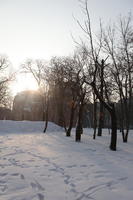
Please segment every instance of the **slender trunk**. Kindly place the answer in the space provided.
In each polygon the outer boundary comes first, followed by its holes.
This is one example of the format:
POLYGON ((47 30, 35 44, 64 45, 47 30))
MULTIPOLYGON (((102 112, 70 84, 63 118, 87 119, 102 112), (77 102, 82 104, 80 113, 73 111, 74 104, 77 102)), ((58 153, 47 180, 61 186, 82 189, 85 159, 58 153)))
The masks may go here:
POLYGON ((76 129, 76 134, 75 141, 80 142, 81 140, 81 135, 83 132, 83 128, 82 124, 83 126, 82 122, 83 108, 83 102, 81 102, 81 104, 79 106, 78 120, 78 121, 76 129))
POLYGON ((103 105, 100 101, 100 107, 99 120, 98 132, 97 136, 102 136, 102 130, 104 121, 103 116, 103 105))
POLYGON ((93 116, 93 124, 94 128, 93 139, 97 138, 96 137, 96 133, 97 123, 97 103, 95 99, 94 104, 94 106, 93 113, 94 111, 93 116))
POLYGON ((73 125, 74 115, 75 109, 73 105, 72 104, 70 116, 70 120, 68 129, 66 133, 66 136, 69 137, 71 136, 71 132, 73 125))
MULTIPOLYGON (((97 135, 100 136, 102 136, 103 120, 103 105, 101 101, 100 103, 100 109, 99 118, 98 133, 97 135)), ((100 95, 102 99, 103 97, 103 90, 104 76, 104 62, 102 62, 102 65, 100 67, 100 78, 101 82, 100 87, 100 95)))
POLYGON ((119 115, 120 121, 120 131, 122 134, 123 143, 125 141, 125 137, 124 126, 124 117, 125 119, 124 115, 125 111, 124 113, 123 101, 121 96, 120 95, 121 100, 120 98, 120 117, 119 115))
MULTIPOLYGON (((128 139, 129 127, 129 114, 127 102, 124 102, 124 108, 122 109, 123 111, 122 115, 123 117, 124 115, 123 114, 124 112, 125 114, 125 129, 127 130, 124 130, 124 121, 123 123, 124 119, 124 116, 122 123, 122 134, 123 142, 126 143, 127 143, 128 139)), ((122 106, 123 108, 123 103, 122 106)))
POLYGON ((108 131, 110 136, 110 117, 109 115, 107 119, 109 120, 107 120, 108 122, 108 131))
POLYGON ((111 134, 111 138, 110 149, 114 151, 116 151, 117 137, 117 120, 116 116, 115 107, 113 103, 112 106, 112 110, 110 111, 111 119, 112 129, 111 134))
POLYGON ((45 124, 43 132, 45 133, 47 129, 48 125, 48 114, 49 106, 49 102, 47 102, 47 105, 45 119, 45 124))
POLYGON ((45 125, 43 133, 47 133, 46 132, 48 125, 48 120, 46 120, 45 123, 45 125))
POLYGON ((110 128, 108 128, 108 132, 110 136, 110 128))
POLYGON ((130 119, 129 114, 130 114, 130 110, 127 109, 126 112, 126 131, 124 141, 126 144, 128 140, 129 127, 130 121, 129 123, 130 119))
POLYGON ((57 109, 59 109, 58 112, 59 113, 58 116, 59 116, 58 121, 58 125, 62 127, 64 127, 63 113, 63 105, 59 105, 61 106, 57 109))
POLYGON ((58 114, 57 118, 58 116, 58 120, 57 124, 62 127, 64 127, 64 104, 65 92, 65 88, 62 88, 64 87, 60 85, 59 88, 57 100, 57 116, 58 114))
POLYGON ((128 136, 129 130, 126 130, 126 134, 124 134, 124 138, 123 142, 126 143, 128 142, 128 136))
POLYGON ((64 127, 66 134, 67 132, 67 130, 65 116, 64 118, 64 127))
POLYGON ((45 105, 44 96, 42 94, 42 120, 45 121, 45 113, 44 109, 45 105))

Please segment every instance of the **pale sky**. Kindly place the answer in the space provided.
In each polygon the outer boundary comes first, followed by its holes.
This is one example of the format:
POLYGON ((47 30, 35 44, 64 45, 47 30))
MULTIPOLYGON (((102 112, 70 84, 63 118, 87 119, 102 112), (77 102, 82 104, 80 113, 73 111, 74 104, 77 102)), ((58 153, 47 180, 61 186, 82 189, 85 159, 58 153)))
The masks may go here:
MULTIPOLYGON (((73 52, 74 47, 74 43, 71 36, 71 33, 77 38, 81 36, 82 32, 74 20, 73 15, 82 22, 83 14, 81 10, 79 0, 0 0, 0 54, 6 54, 16 69, 26 58, 36 58, 49 59, 53 56, 66 56, 73 52)), ((111 19, 113 20, 121 14, 126 16, 128 12, 133 10, 133 0, 88 0, 88 6, 91 18, 92 24, 95 29, 98 29, 98 23, 100 18, 106 23, 111 19)))

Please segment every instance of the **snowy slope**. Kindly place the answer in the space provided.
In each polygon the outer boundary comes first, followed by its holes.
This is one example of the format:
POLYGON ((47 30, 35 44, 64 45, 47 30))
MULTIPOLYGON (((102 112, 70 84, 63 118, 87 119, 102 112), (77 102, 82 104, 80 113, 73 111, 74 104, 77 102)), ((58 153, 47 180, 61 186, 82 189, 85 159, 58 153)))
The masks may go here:
MULTIPOLYGON (((0 134, 13 133, 30 133, 43 132, 44 127, 45 123, 44 125, 45 122, 39 121, 18 121, 4 120, 0 120, 0 134)), ((61 131, 62 129, 60 127, 53 123, 49 122, 48 124, 48 128, 47 130, 51 132, 56 131, 61 131)))
POLYGON ((118 150, 115 152, 110 151, 108 147, 109 143, 109 137, 110 137, 106 131, 103 137, 98 138, 94 141, 91 136, 91 130, 86 128, 85 133, 82 137, 82 143, 74 143, 74 132, 71 138, 66 138, 61 128, 51 123, 50 124, 47 134, 42 134, 41 122, 16 122, 7 121, 3 122, 0 122, 0 133, 1 131, 0 140, 0 200, 86 200, 90 199, 99 200, 133 200, 133 137, 131 136, 128 144, 123 144, 119 135, 118 150), (27 130, 27 134, 22 134, 22 130, 26 133, 27 130), (5 127, 8 133, 8 134, 5 134, 5 127), (20 134, 16 134, 18 130, 20 134), (9 134, 10 131, 13 134, 9 134))

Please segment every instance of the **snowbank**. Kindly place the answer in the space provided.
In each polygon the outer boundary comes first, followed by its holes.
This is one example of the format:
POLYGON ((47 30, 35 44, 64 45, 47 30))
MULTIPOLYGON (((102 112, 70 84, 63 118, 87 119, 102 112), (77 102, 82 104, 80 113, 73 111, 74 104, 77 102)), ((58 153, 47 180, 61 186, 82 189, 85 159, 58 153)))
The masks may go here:
MULTIPOLYGON (((43 132, 44 127, 44 123, 46 122, 38 121, 18 121, 4 120, 0 120, 0 134, 13 133, 32 133, 43 132)), ((48 125, 47 132, 57 132, 62 130, 62 128, 55 124, 51 122, 49 122, 48 125)))

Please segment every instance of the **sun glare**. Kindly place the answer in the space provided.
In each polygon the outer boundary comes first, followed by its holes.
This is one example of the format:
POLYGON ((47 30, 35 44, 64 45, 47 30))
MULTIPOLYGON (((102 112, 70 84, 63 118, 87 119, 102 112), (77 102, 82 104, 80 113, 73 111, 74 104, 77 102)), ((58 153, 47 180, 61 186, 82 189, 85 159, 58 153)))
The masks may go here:
POLYGON ((27 90, 37 90, 38 88, 38 86, 36 82, 32 76, 33 75, 27 74, 19 74, 16 78, 16 79, 11 87, 12 94, 15 95, 19 92, 27 90))

